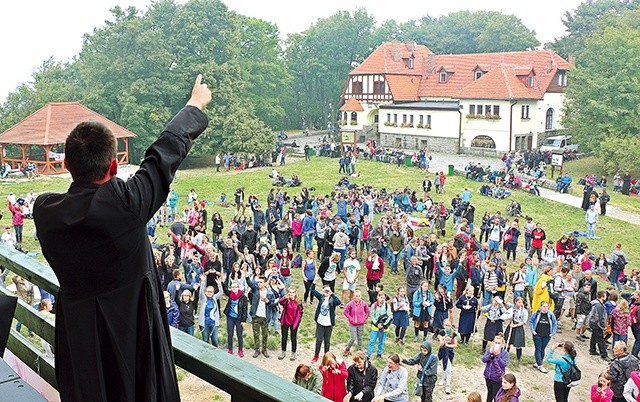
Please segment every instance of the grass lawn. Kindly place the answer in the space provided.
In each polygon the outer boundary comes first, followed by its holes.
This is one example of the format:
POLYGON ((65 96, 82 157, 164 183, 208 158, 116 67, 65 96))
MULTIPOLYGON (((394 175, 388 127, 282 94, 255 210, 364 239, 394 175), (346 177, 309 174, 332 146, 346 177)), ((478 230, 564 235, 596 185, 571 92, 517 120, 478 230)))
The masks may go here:
MULTIPOLYGON (((627 196, 618 192, 614 193, 612 190, 613 186, 613 175, 608 175, 602 170, 600 160, 592 155, 578 160, 567 162, 565 165, 565 171, 568 172, 573 179, 575 184, 579 178, 584 177, 588 174, 595 174, 598 178, 604 175, 608 181, 607 188, 611 198, 610 205, 616 206, 623 210, 636 213, 640 213, 640 198, 633 196, 627 196)), ((629 169, 632 178, 640 177, 640 167, 634 166, 629 169)), ((581 186, 577 186, 573 193, 581 197, 581 186)))
MULTIPOLYGON (((216 203, 221 192, 225 192, 232 201, 235 189, 245 185, 246 195, 254 193, 263 201, 271 187, 268 167, 240 172, 216 173, 214 168, 179 170, 174 186, 179 194, 179 207, 185 208, 188 191, 194 187, 200 198, 216 203)), ((525 214, 533 217, 536 222, 541 222, 549 240, 556 240, 567 230, 585 230, 584 212, 580 209, 554 202, 522 192, 516 192, 511 196, 521 203, 525 214)), ((368 161, 358 161, 357 169, 361 176, 352 180, 358 184, 368 184, 393 190, 409 187, 420 191, 424 173, 416 169, 368 161)), ((339 179, 337 159, 315 158, 310 161, 299 161, 277 169, 287 178, 298 173, 305 187, 316 187, 315 194, 329 194, 339 179)), ((589 241, 592 251, 609 253, 617 242, 621 242, 626 250, 640 249, 640 240, 637 235, 638 226, 604 216, 598 224, 597 233, 603 239, 596 241, 589 241)), ((476 225, 477 229, 484 211, 503 211, 510 200, 497 200, 480 196, 478 191, 481 184, 467 180, 460 176, 448 177, 444 194, 431 194, 435 201, 443 201, 449 206, 452 198, 467 186, 473 194, 472 202, 476 208, 476 225)), ((4 193, 25 194, 32 189, 39 194, 48 191, 66 191, 71 179, 58 177, 39 177, 33 180, 3 181, 0 185, 4 193)), ((314 306, 306 306, 299 334, 300 349, 312 349, 315 341, 314 306)), ((419 345, 413 343, 413 331, 411 327, 407 331, 405 347, 393 344, 394 336, 391 331, 383 353, 398 353, 405 357, 417 353, 419 345)), ((478 346, 460 347, 456 355, 456 364, 472 367, 480 365, 478 346)), ((350 336, 345 318, 339 316, 332 338, 332 350, 341 351, 350 336)), ((39 245, 33 238, 34 227, 32 220, 25 220, 24 249, 39 252, 39 245)), ((383 282, 388 293, 394 296, 396 287, 405 282, 403 276, 385 275, 383 282)), ((220 211, 226 223, 233 216, 234 208, 221 208, 211 203, 207 208, 209 218, 216 211, 220 211)), ((280 337, 269 337, 269 347, 274 351, 279 350, 280 337)), ((303 291, 300 269, 295 271, 293 284, 303 291)), ((219 331, 221 348, 226 346, 224 322, 219 331)), ((247 350, 252 344, 252 331, 247 327, 245 338, 247 350)), ((160 241, 165 241, 166 228, 158 228, 157 236, 160 241)), ((360 275, 359 288, 365 290, 364 270, 360 275)), ((384 359, 374 359, 374 363, 381 369, 384 365, 384 359)), ((4 223, 10 222, 10 213, 5 209, 4 223)), ((284 188, 295 195, 301 188, 284 188)), ((457 326, 458 312, 454 309, 455 322, 457 326)), ((365 348, 368 337, 368 328, 365 332, 365 348)), ((425 233, 427 229, 420 229, 417 234, 425 233)), ((522 250, 517 261, 523 260, 522 250)), ((41 261, 45 261, 40 254, 36 258, 41 261)), ((578 176, 572 171, 573 178, 578 176)), ((523 363, 532 363, 525 359, 523 363)), ((342 314, 340 308, 337 313, 342 314)))

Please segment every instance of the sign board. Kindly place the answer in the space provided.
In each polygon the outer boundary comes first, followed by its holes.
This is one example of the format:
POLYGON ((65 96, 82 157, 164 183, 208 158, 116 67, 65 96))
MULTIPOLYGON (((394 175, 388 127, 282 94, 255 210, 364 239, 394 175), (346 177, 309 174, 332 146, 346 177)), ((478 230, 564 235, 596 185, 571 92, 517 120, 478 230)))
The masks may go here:
POLYGON ((551 157, 551 165, 554 166, 562 167, 563 163, 563 154, 552 154, 551 157))
POLYGON ((342 132, 342 140, 340 140, 344 143, 354 143, 355 141, 355 132, 342 132))

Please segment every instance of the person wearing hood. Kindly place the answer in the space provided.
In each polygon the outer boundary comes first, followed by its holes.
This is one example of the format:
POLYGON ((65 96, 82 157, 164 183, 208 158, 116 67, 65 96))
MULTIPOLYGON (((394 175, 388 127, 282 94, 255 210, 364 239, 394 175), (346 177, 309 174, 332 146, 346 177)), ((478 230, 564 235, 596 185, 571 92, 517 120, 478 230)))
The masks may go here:
POLYGON ((521 394, 520 390, 516 384, 516 376, 510 373, 506 373, 502 378, 502 387, 498 391, 495 397, 495 402, 519 402, 519 398, 521 394))
POLYGON ((232 281, 229 286, 224 285, 223 289, 229 300, 223 312, 226 316, 228 353, 233 355, 233 334, 235 329, 238 342, 238 357, 244 357, 243 346, 243 330, 247 320, 248 300, 240 288, 238 282, 232 281))
POLYGON ((623 394, 626 382, 629 380, 631 372, 640 370, 638 360, 635 356, 628 354, 626 343, 622 341, 616 341, 613 346, 613 352, 615 357, 609 365, 607 372, 611 377, 611 382, 610 387, 614 395, 612 401, 615 402, 624 402, 625 398, 623 394))
POLYGON ((506 367, 509 359, 509 354, 504 347, 504 340, 503 335, 499 334, 495 336, 490 348, 486 350, 482 358, 482 362, 486 364, 484 371, 484 375, 487 388, 487 395, 486 402, 492 402, 496 400, 495 397, 500 389, 502 384, 502 377, 504 376, 506 367))
POLYGON ((168 291, 164 291, 164 297, 166 308, 169 327, 170 326, 178 328, 179 316, 179 309, 171 295, 168 291))
POLYGON ((406 365, 418 365, 418 372, 417 374, 418 380, 422 385, 422 389, 421 402, 433 402, 433 392, 437 379, 437 371, 438 359, 432 353, 432 345, 429 340, 425 340, 420 347, 420 352, 412 358, 408 359, 403 359, 402 363, 406 365))
POLYGON ((297 368, 292 382, 316 394, 321 395, 322 393, 322 389, 323 377, 321 372, 316 368, 312 366, 304 364, 299 364, 297 368))

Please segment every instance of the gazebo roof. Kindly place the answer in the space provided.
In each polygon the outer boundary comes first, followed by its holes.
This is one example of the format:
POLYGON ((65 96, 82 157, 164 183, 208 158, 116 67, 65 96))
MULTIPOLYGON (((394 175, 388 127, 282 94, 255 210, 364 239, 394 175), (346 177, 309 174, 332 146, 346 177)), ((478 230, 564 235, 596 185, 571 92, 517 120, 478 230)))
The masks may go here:
POLYGON ((10 128, 0 135, 0 144, 50 145, 64 143, 71 131, 81 122, 91 120, 101 122, 111 129, 116 138, 122 138, 137 137, 130 131, 77 102, 61 102, 57 103, 49 103, 20 122, 10 128))

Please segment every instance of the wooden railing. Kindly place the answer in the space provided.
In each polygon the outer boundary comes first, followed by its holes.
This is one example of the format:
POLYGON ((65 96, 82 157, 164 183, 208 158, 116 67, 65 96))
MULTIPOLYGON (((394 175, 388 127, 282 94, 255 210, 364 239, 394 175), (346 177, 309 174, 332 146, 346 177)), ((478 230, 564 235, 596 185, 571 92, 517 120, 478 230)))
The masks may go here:
MULTIPOLYGON (((171 335, 176 364, 196 376, 229 394, 232 402, 241 401, 251 402, 258 401, 327 401, 323 397, 306 390, 268 371, 262 369, 238 357, 231 356, 224 351, 172 327, 171 335)), ((0 244, 0 264, 29 281, 57 296, 59 283, 51 268, 20 252, 0 244)), ((11 329, 7 348, 48 383, 57 389, 55 375, 55 363, 15 329, 11 329)), ((19 299, 14 318, 53 346, 55 342, 54 325, 48 322, 36 309, 19 299)), ((0 291, 6 294, 11 294, 5 289, 0 287, 0 291)))

